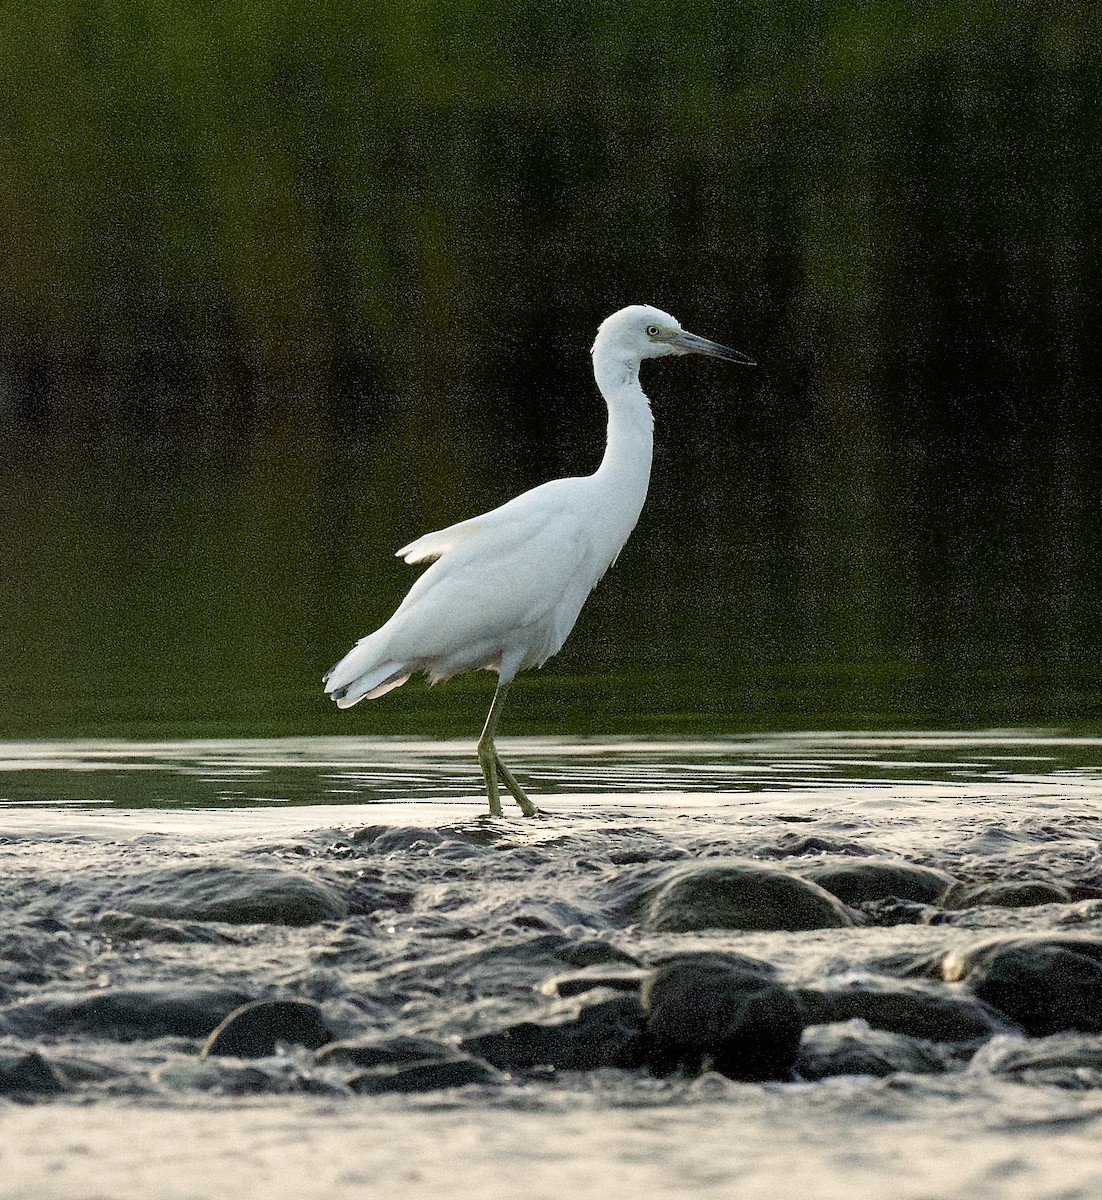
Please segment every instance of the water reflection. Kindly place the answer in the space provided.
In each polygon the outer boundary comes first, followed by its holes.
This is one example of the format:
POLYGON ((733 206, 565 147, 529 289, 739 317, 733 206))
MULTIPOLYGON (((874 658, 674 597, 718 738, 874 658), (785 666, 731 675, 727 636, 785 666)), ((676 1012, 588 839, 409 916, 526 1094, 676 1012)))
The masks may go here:
POLYGON ((0 75, 11 111, 0 219, 0 468, 7 499, 0 529, 0 736, 153 738, 308 733, 469 734, 488 705, 484 690, 408 691, 343 722, 319 696, 317 679, 349 643, 389 615, 411 578, 389 555, 416 535, 492 507, 528 485, 595 467, 604 423, 585 355, 599 319, 628 301, 650 300, 760 359, 753 381, 705 367, 652 376, 659 442, 651 497, 638 531, 558 660, 510 701, 517 732, 698 734, 772 728, 1101 722, 1102 433, 1096 417, 1102 277, 1097 247, 1099 18, 1098 6, 820 4, 540 5, 428 8, 381 2, 366 30, 359 6, 259 0, 241 10, 153 1, 110 11, 65 0, 9 7, 0 75))
MULTIPOLYGON (((634 740, 511 739, 507 745, 521 775, 540 795, 595 795, 746 794, 769 791, 834 789, 876 784, 940 786, 943 793, 961 785, 983 783, 1024 790, 1078 785, 1102 773, 1102 739, 1043 733, 995 732, 978 734, 947 733, 770 735, 704 740, 634 740)), ((161 743, 91 742, 0 744, 0 803, 7 805, 103 805, 124 808, 232 808, 269 805, 327 805, 452 800, 484 804, 471 742, 306 737, 161 743)))

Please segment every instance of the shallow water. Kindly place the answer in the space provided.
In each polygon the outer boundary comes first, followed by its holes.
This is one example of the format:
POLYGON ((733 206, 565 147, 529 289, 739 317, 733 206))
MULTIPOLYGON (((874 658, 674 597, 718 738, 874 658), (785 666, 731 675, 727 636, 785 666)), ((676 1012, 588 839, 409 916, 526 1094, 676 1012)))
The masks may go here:
POLYGON ((501 743, 546 813, 540 821, 485 818, 470 743, 318 738, 157 743, 37 742, 0 745, 0 900, 4 925, 0 1004, 0 1054, 36 1050, 67 1072, 70 1090, 32 1106, 0 1106, 5 1165, 0 1196, 208 1196, 437 1195, 515 1196, 522 1177, 526 1196, 659 1194, 830 1197, 1091 1197, 1102 1191, 1102 1158, 1096 1150, 1102 1099, 1098 1071, 1010 1072, 1001 1049, 1029 1041, 1011 1031, 936 1074, 840 1075, 817 1082, 738 1083, 710 1073, 696 1079, 655 1079, 644 1071, 563 1072, 414 1096, 353 1096, 343 1076, 298 1048, 240 1069, 196 1058, 201 1038, 149 1033, 131 1040, 40 1017, 44 1000, 154 987, 317 1000, 340 1037, 411 1034, 449 1040, 551 1012, 546 979, 569 970, 562 947, 599 944, 646 964, 674 950, 735 949, 771 962, 792 985, 880 976, 896 959, 964 946, 997 932, 1102 933, 1102 750, 1102 740, 1046 731, 985 733, 772 735, 681 742, 516 740, 501 743), (1029 908, 982 906, 898 924, 792 932, 656 933, 623 916, 618 900, 637 876, 691 860, 736 856, 797 869, 818 858, 856 859, 874 854, 937 867, 966 882, 1046 879, 1077 889, 1078 900, 1029 908), (204 894, 191 883, 165 901, 165 878, 264 869, 358 901, 312 925, 195 920, 204 894))
MULTIPOLYGON (((832 788, 874 784, 1005 787, 1056 786, 1102 774, 1102 738, 1043 731, 996 731, 974 732, 765 734, 713 739, 500 739, 505 756, 541 796, 589 794, 651 796, 674 792, 734 792, 832 788)), ((223 812, 240 806, 434 802, 442 799, 481 808, 483 801, 473 742, 386 738, 302 737, 148 742, 89 740, 0 742, 0 803, 151 808, 195 807, 223 812)))

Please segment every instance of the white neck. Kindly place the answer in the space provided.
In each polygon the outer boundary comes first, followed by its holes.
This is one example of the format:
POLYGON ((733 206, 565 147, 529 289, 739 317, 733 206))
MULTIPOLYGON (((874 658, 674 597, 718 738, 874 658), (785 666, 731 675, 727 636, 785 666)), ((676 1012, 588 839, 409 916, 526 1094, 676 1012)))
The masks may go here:
POLYGON ((602 463, 593 478, 606 489, 608 503, 622 509, 624 519, 628 524, 624 536, 634 525, 648 490, 653 448, 653 418, 648 400, 639 383, 639 358, 633 354, 618 353, 598 339, 593 355, 594 372, 597 384, 608 408, 607 444, 602 463))

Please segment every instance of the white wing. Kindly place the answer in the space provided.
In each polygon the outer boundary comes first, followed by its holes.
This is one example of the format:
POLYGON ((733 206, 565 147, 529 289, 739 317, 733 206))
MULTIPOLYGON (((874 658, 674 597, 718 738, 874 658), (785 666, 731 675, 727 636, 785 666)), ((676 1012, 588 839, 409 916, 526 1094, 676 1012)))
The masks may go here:
POLYGON ((564 643, 589 592, 609 566, 623 539, 612 545, 602 536, 590 477, 550 481, 485 514, 420 537, 397 552, 408 562, 431 562, 387 623, 359 643, 327 676, 327 690, 343 707, 400 685, 412 672, 423 671, 435 680, 480 667, 500 668, 509 678, 518 669, 540 665, 564 643))
POLYGON ((587 560, 591 557, 584 519, 570 508, 511 511, 505 519, 470 521, 457 537, 448 529, 435 536, 449 539, 446 545, 430 542, 420 553, 437 555, 435 563, 417 580, 388 625, 388 657, 405 660, 417 659, 432 664, 432 674, 442 675, 481 665, 510 647, 523 651, 525 665, 544 661, 563 641, 598 576, 587 560))

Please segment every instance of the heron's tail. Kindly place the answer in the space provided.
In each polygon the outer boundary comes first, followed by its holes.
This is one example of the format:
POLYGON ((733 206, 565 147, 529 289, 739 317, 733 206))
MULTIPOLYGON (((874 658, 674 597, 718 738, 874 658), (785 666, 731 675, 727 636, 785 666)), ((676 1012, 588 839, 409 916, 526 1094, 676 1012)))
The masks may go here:
POLYGON ((372 635, 362 640, 324 676, 325 691, 341 709, 350 707, 363 699, 374 699, 405 683, 413 672, 413 668, 404 663, 380 656, 380 650, 372 635))

